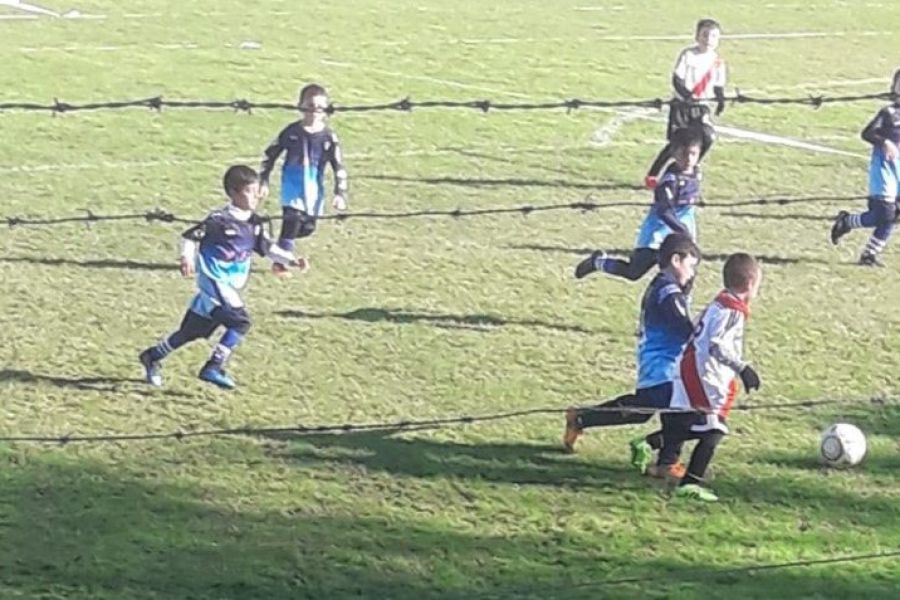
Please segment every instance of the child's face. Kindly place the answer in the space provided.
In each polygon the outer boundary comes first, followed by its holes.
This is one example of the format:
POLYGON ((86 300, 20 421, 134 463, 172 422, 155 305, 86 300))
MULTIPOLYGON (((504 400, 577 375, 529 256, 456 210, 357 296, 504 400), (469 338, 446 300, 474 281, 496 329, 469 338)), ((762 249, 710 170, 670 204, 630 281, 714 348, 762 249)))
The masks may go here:
POLYGON ((690 254, 683 256, 676 254, 671 258, 671 271, 678 284, 683 287, 695 276, 697 265, 699 261, 698 258, 690 254))
POLYGON ((696 166, 700 157, 701 149, 699 145, 688 145, 686 146, 680 146, 675 153, 675 161, 678 167, 683 171, 691 172, 696 166))
POLYGON ((307 125, 319 125, 325 122, 327 115, 326 111, 329 105, 328 95, 320 94, 306 97, 301 104, 300 109, 304 117, 304 123, 307 125))
POLYGON ((757 269, 756 275, 750 283, 747 298, 748 301, 753 299, 757 297, 761 285, 762 279, 762 271, 757 269))
POLYGON ((719 44, 721 33, 719 29, 715 27, 707 27, 702 29, 697 35, 696 40, 702 51, 708 51, 715 50, 719 44))
POLYGON ((259 182, 253 182, 248 184, 239 190, 231 193, 230 198, 233 205, 239 209, 246 210, 255 211, 258 205, 260 197, 259 182))

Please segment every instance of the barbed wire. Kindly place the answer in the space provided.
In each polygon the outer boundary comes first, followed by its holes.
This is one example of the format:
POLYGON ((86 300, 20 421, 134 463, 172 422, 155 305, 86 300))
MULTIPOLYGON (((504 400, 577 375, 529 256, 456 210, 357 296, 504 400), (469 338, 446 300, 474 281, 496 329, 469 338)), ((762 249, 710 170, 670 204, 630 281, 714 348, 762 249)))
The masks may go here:
MULTIPOLYGON (((323 110, 328 114, 379 112, 383 111, 410 112, 416 109, 474 109, 486 113, 492 111, 535 111, 564 109, 568 112, 588 108, 651 108, 659 109, 677 104, 687 104, 682 100, 662 98, 611 100, 570 99, 540 102, 499 102, 485 99, 479 100, 432 100, 416 101, 406 97, 393 102, 351 105, 332 104, 323 110)), ((159 112, 165 109, 227 109, 248 114, 257 109, 268 110, 299 110, 298 104, 283 102, 255 102, 245 99, 223 100, 168 100, 159 95, 148 98, 118 101, 103 101, 83 103, 71 103, 54 98, 53 103, 43 103, 32 101, 0 102, 0 112, 18 111, 35 112, 48 112, 55 115, 76 112, 146 108, 159 112)), ((816 95, 797 97, 759 97, 747 95, 737 91, 724 99, 731 104, 784 105, 807 105, 817 109, 827 104, 846 103, 874 100, 888 101, 897 98, 890 92, 834 96, 816 95)))
MULTIPOLYGON (((313 425, 300 424, 281 426, 223 428, 187 430, 181 429, 169 432, 142 432, 87 435, 71 434, 45 436, 41 435, 0 435, 0 442, 38 443, 51 444, 122 442, 165 440, 181 441, 193 438, 290 435, 299 436, 377 432, 394 432, 435 430, 457 425, 463 425, 515 419, 531 416, 564 414, 570 407, 537 407, 533 408, 479 415, 460 415, 421 420, 409 419, 358 424, 348 423, 313 425)), ((890 403, 882 397, 874 397, 864 401, 828 400, 810 400, 764 404, 737 404, 732 407, 733 412, 773 411, 807 409, 831 405, 859 405, 886 406, 890 403)), ((599 406, 581 406, 577 409, 586 413, 604 413, 650 415, 657 414, 703 414, 696 411, 680 409, 662 409, 634 406, 611 407, 599 406)))
MULTIPOLYGON (((582 201, 540 205, 533 204, 465 209, 428 209, 394 212, 345 212, 317 217, 321 219, 341 221, 352 219, 401 219, 431 217, 446 217, 457 218, 512 214, 528 215, 537 213, 568 210, 587 212, 608 209, 634 207, 647 208, 651 203, 644 201, 626 201, 599 203, 587 199, 582 201)), ((32 226, 52 226, 76 223, 90 224, 113 221, 134 221, 189 224, 196 224, 198 220, 180 216, 159 207, 143 212, 112 214, 97 214, 88 209, 84 209, 84 215, 53 217, 33 217, 11 216, 0 217, 0 222, 10 228, 32 226)), ((866 199, 864 195, 838 196, 769 197, 723 202, 700 202, 697 206, 714 209, 726 209, 749 206, 785 206, 794 204, 843 202, 866 199)), ((282 220, 281 215, 262 215, 263 220, 268 222, 282 220)))

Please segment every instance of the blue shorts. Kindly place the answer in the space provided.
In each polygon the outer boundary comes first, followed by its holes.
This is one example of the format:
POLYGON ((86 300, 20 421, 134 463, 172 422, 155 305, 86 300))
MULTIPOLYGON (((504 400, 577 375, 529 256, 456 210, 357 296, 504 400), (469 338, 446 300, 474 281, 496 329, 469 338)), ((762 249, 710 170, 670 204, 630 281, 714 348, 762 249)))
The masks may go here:
MULTIPOLYGON (((636 248, 647 248, 658 250, 666 237, 674 232, 652 209, 645 218, 640 228, 635 245, 636 248)), ((696 210, 694 206, 687 206, 675 210, 676 217, 688 230, 692 238, 696 241, 697 237, 696 210)))
POLYGON ((199 290, 196 296, 192 299, 189 310, 205 318, 210 318, 213 311, 218 308, 233 309, 244 309, 244 303, 238 290, 232 287, 208 277, 202 272, 198 272, 197 281, 199 290))
POLYGON ((873 151, 868 174, 869 182, 869 195, 883 198, 888 200, 895 199, 900 199, 900 159, 890 162, 884 159, 883 153, 880 148, 873 151))

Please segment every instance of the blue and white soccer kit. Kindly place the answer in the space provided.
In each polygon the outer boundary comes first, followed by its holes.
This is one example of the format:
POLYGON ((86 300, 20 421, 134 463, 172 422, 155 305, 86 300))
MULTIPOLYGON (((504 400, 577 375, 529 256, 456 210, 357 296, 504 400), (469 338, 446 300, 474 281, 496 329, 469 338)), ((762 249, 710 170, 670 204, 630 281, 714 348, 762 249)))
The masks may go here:
POLYGON ((658 250, 665 238, 672 233, 687 233, 695 242, 697 238, 696 205, 701 199, 699 178, 694 174, 687 174, 671 170, 665 174, 659 182, 654 192, 654 203, 640 227, 635 247, 658 250))

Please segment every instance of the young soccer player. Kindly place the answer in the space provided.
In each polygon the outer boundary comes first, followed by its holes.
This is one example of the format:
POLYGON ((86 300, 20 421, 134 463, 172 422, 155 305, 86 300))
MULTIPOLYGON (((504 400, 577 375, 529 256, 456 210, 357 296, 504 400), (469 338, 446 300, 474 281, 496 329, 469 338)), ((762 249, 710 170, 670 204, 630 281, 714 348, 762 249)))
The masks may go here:
POLYGON ((250 167, 239 165, 228 168, 224 177, 224 188, 229 201, 228 205, 212 212, 200 223, 182 233, 181 274, 187 277, 195 273, 199 290, 184 316, 179 329, 154 346, 145 349, 139 356, 147 382, 155 386, 162 386, 161 361, 173 351, 193 340, 210 337, 219 326, 226 328, 224 334, 198 375, 200 379, 226 389, 233 389, 236 383, 224 371, 225 362, 250 328, 251 320, 239 293, 249 277, 251 255, 255 252, 285 266, 305 267, 306 259, 298 258, 270 242, 262 221, 254 212, 259 202, 259 181, 257 173, 250 167))
MULTIPOLYGON (((693 330, 685 287, 693 279, 700 256, 700 251, 690 236, 683 234, 670 234, 662 243, 659 253, 659 272, 648 287, 641 302, 640 337, 637 349, 638 369, 636 391, 595 407, 569 409, 566 414, 566 426, 563 441, 566 450, 572 453, 577 440, 586 428, 647 422, 657 409, 669 407, 677 359, 693 330), (618 412, 611 410, 620 407, 645 410, 639 412, 618 412)), ((659 449, 662 442, 661 434, 657 433, 631 441, 632 462, 643 474, 649 465, 652 449, 659 449)), ((684 473, 677 473, 678 466, 674 465, 670 468, 679 475, 684 473)))
MULTIPOLYGON (((726 71, 724 62, 717 53, 721 32, 720 24, 712 19, 702 19, 697 23, 695 35, 696 45, 684 49, 678 56, 672 76, 674 95, 670 106, 667 133, 667 140, 671 140, 675 132, 686 127, 695 127, 701 129, 703 142, 700 159, 704 156, 714 142, 715 136, 707 103, 714 98, 716 102, 715 116, 721 115, 725 108, 725 97, 726 71)), ((651 189, 655 187, 661 174, 671 159, 675 149, 670 142, 661 151, 651 166, 645 179, 645 185, 651 189)))
POLYGON ((597 271, 635 281, 647 273, 658 262, 658 251, 663 240, 671 233, 686 234, 696 241, 697 233, 695 206, 701 199, 700 181, 696 173, 696 166, 702 151, 702 136, 696 128, 685 128, 676 132, 672 140, 675 156, 675 166, 663 176, 654 193, 654 201, 640 228, 635 247, 629 260, 608 258, 604 251, 598 249, 576 266, 575 277, 579 279, 597 271))
POLYGON ((730 255, 723 268, 724 288, 702 313, 692 336, 682 353, 674 379, 671 407, 685 412, 663 413, 663 446, 660 451, 658 464, 663 467, 676 463, 684 443, 689 440, 698 440, 675 495, 695 498, 706 501, 717 501, 716 495, 702 484, 716 448, 728 431, 726 422, 737 392, 736 378, 740 378, 747 393, 760 388, 761 381, 755 370, 743 360, 744 325, 750 314, 749 304, 758 292, 762 277, 761 265, 751 256, 743 252, 730 255))
MULTIPOLYGON (((265 150, 260 172, 262 197, 267 197, 269 177, 280 155, 285 152, 281 183, 281 199, 283 218, 278 244, 284 250, 293 251, 295 239, 309 236, 315 231, 317 218, 324 213, 326 165, 331 165, 335 179, 333 205, 336 210, 345 210, 347 205, 348 179, 338 138, 327 126, 327 110, 329 106, 329 98, 325 89, 318 84, 308 84, 300 91, 299 106, 304 118, 285 127, 265 150)), ((285 275, 289 272, 282 265, 275 263, 272 270, 279 275, 285 275)))
POLYGON ((900 153, 897 148, 900 144, 900 69, 894 73, 891 90, 894 100, 892 104, 880 110, 873 120, 863 129, 862 138, 873 146, 870 160, 868 210, 860 214, 851 214, 846 211, 840 211, 831 229, 831 242, 836 245, 841 238, 855 228, 875 228, 858 260, 861 266, 881 266, 878 256, 884 249, 892 233, 900 204, 900 153))

